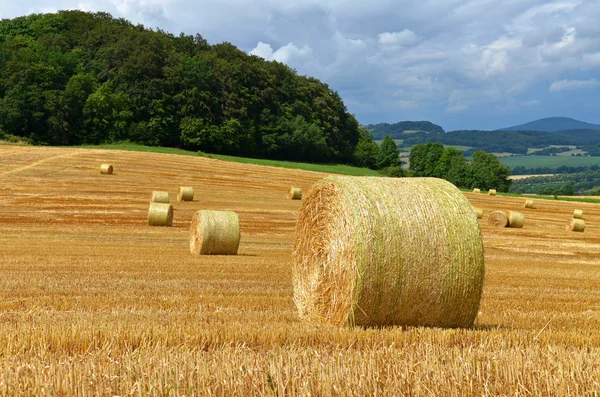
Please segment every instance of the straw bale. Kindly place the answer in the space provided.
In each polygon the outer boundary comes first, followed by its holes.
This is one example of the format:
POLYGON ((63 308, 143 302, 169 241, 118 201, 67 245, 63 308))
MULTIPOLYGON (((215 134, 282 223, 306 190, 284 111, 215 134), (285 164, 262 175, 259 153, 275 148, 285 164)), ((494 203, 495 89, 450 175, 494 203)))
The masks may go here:
POLYGON ((566 227, 566 230, 570 231, 579 232, 583 232, 585 229, 585 221, 581 219, 570 219, 566 227))
POLYGON ((238 250, 240 239, 239 217, 235 212, 227 211, 218 211, 202 210, 195 213, 192 219, 190 231, 190 251, 195 255, 236 255, 238 250))
POLYGON ((288 199, 296 200, 300 200, 302 197, 302 193, 303 195, 302 189, 297 187, 291 187, 290 191, 287 196, 288 199))
POLYGON ((496 192, 497 193, 495 189, 489 189, 488 191, 488 195, 492 196, 496 196, 496 192))
POLYGON ((534 207, 534 201, 531 199, 526 199, 524 205, 525 208, 533 209, 534 207))
POLYGON ((172 205, 164 203, 159 203, 151 202, 149 207, 148 216, 148 225, 153 226, 172 226, 173 222, 173 209, 172 205))
POLYGON ((508 215, 503 211, 494 211, 489 215, 488 220, 488 224, 489 224, 496 227, 506 227, 508 224, 508 215))
POLYGON ((151 202, 160 203, 169 203, 169 193, 165 191, 153 191, 151 197, 151 202))
POLYGON ((575 209, 573 213, 573 218, 578 219, 582 219, 583 217, 583 211, 579 209, 575 209))
POLYGON ((102 164, 100 168, 100 172, 101 174, 105 174, 112 175, 113 173, 113 166, 109 164, 102 164))
POLYGON ((193 201, 194 195, 194 191, 193 187, 182 187, 184 186, 180 187, 178 192, 177 199, 179 201, 193 201))
POLYGON ((474 188, 473 191, 473 193, 481 193, 481 190, 478 188, 474 188))
POLYGON ((523 227, 525 222, 525 218, 523 214, 518 212, 512 211, 508 211, 508 224, 507 226, 511 228, 521 228, 523 227))
POLYGON ((478 207, 473 207, 474 210, 476 214, 478 219, 481 219, 483 217, 483 213, 484 213, 483 209, 478 207))
POLYGON ((294 299, 301 318, 318 323, 341 326, 345 325, 378 326, 390 325, 456 327, 468 327, 472 325, 478 311, 484 274, 483 244, 476 215, 467 199, 455 186, 444 180, 433 178, 394 178, 329 176, 315 184, 303 199, 297 223, 293 254, 294 299))

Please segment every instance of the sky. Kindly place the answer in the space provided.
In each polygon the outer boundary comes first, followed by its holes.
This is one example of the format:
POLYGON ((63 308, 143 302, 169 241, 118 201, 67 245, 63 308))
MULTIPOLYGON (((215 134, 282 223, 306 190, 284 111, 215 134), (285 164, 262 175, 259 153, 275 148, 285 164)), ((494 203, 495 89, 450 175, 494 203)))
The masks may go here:
POLYGON ((600 125, 600 0, 350 0, 30 0, 0 2, 0 18, 69 9, 107 12, 153 29, 158 28, 173 33, 200 34, 212 44, 226 41, 251 54, 285 63, 302 75, 313 76, 323 81, 340 94, 348 109, 363 124, 409 120, 427 120, 440 125, 447 131, 461 129, 495 129, 523 123, 545 117, 565 116, 600 125))

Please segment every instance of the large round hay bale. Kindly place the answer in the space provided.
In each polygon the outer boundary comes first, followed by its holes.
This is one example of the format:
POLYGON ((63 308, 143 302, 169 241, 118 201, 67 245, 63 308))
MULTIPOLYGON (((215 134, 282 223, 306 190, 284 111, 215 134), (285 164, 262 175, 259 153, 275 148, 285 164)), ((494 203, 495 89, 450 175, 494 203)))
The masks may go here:
POLYGON ((523 227, 525 222, 525 218, 523 214, 518 212, 512 211, 508 211, 507 218, 508 216, 508 227, 513 228, 521 228, 523 227))
POLYGON ((496 196, 496 192, 497 193, 495 189, 489 189, 488 191, 488 195, 492 196, 496 196))
POLYGON ((194 191, 193 187, 180 187, 178 192, 177 199, 179 201, 193 201, 194 195, 194 191))
POLYGON ((109 164, 102 164, 100 167, 100 172, 101 174, 105 174, 112 175, 113 173, 113 166, 109 164))
POLYGON ((567 225, 566 230, 570 231, 579 232, 583 232, 585 229, 585 224, 584 220, 580 219, 570 219, 567 225))
POLYGON ((461 327, 471 326, 477 314, 481 295, 484 272, 483 243, 476 216, 465 195, 447 181, 434 178, 393 178, 330 176, 316 183, 303 199, 297 223, 293 254, 294 299, 301 317, 314 322, 335 325, 381 326, 386 325, 461 327))
POLYGON ((481 190, 478 188, 474 188, 473 191, 473 193, 481 193, 481 190))
POLYGON ((240 239, 239 217, 235 212, 227 211, 218 211, 202 210, 197 212, 193 215, 190 231, 190 251, 196 255, 236 255, 238 250, 240 239))
POLYGON ((173 209, 172 205, 164 203, 159 203, 151 202, 149 207, 148 216, 148 225, 153 226, 172 226, 173 222, 173 209))
POLYGON ((488 224, 489 224, 496 227, 506 227, 508 224, 508 217, 506 213, 502 211, 494 211, 489 215, 488 220, 488 224))
POLYGON ((531 199, 526 199, 525 204, 524 202, 524 207, 526 208, 533 209, 534 207, 534 201, 531 199))
POLYGON ((575 209, 573 213, 573 218, 578 219, 582 219, 583 217, 583 211, 579 209, 575 209))
POLYGON ((302 198, 303 192, 301 188, 293 187, 291 187, 290 191, 287 196, 288 199, 297 200, 303 199, 302 198))
POLYGON ((481 219, 483 217, 483 213, 484 213, 483 209, 478 207, 473 207, 474 210, 476 214, 478 219, 481 219))
POLYGON ((169 203, 169 193, 165 191, 153 191, 151 197, 151 202, 158 203, 169 203))

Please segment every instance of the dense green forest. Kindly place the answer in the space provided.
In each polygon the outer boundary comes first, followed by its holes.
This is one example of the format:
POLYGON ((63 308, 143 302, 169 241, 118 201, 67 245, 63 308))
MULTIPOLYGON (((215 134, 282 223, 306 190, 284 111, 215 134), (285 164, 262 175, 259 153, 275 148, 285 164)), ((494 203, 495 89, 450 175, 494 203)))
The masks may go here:
POLYGON ((510 191, 517 193, 532 193, 544 195, 596 195, 600 196, 600 166, 593 166, 584 172, 569 174, 561 174, 550 176, 546 176, 534 177, 513 181, 510 191))
POLYGON ((316 79, 299 75, 284 64, 249 55, 228 43, 209 45, 201 35, 173 35, 160 30, 155 31, 103 13, 88 13, 77 11, 62 11, 55 14, 37 14, 0 21, 0 136, 12 139, 20 137, 35 144, 68 145, 107 143, 127 140, 142 144, 175 147, 244 156, 306 161, 351 163, 356 160, 355 149, 361 137, 357 121, 347 110, 338 93, 316 79))
POLYGON ((375 139, 382 139, 386 136, 389 136, 394 139, 402 139, 406 136, 418 132, 423 132, 425 136, 429 133, 443 134, 445 132, 442 127, 439 126, 428 121, 402 121, 400 122, 391 124, 387 123, 382 123, 365 126, 375 139))

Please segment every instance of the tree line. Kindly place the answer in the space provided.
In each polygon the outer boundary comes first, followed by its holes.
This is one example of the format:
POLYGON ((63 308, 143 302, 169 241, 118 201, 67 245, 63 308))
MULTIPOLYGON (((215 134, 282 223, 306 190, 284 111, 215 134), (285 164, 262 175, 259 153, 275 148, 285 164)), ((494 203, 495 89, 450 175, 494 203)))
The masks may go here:
POLYGON ((532 193, 544 195, 595 195, 600 196, 600 170, 598 166, 592 166, 583 172, 568 174, 560 174, 549 176, 541 176, 512 181, 511 192, 520 193, 532 193))
POLYGON ((149 145, 174 147, 243 156, 318 162, 352 163, 355 159, 355 149, 361 137, 357 120, 347 110, 338 93, 317 79, 299 75, 286 65, 247 54, 229 43, 211 45, 200 35, 173 35, 160 30, 152 30, 101 12, 62 11, 54 14, 37 14, 0 21, 0 136, 12 139, 23 139, 35 144, 60 145, 94 144, 127 141, 149 145))

